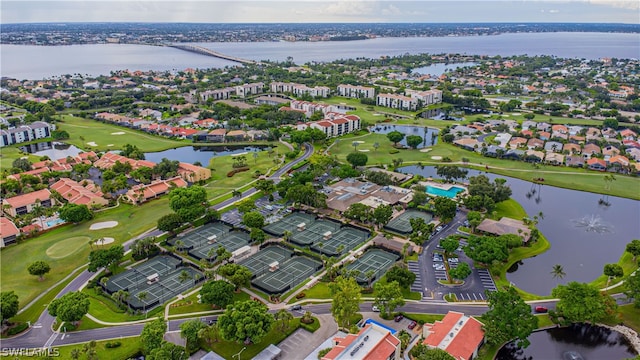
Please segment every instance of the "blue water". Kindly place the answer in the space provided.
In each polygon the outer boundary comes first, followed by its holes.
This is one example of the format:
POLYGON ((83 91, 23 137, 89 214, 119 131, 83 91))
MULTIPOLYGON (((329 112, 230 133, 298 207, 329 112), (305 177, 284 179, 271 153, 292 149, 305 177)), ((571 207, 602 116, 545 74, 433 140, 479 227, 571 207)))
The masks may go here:
POLYGON ((64 220, 60 219, 56 219, 54 220, 49 220, 44 223, 48 226, 46 227, 53 227, 57 225, 65 222, 64 220))
POLYGON ((427 186, 426 191, 427 194, 432 195, 450 198, 455 198, 456 194, 460 192, 464 191, 464 188, 453 186, 450 189, 446 190, 430 186, 427 186))
POLYGON ((391 334, 394 334, 398 331, 394 329, 389 327, 386 325, 369 318, 364 322, 364 326, 365 325, 372 323, 377 325, 389 331, 390 331, 391 334))

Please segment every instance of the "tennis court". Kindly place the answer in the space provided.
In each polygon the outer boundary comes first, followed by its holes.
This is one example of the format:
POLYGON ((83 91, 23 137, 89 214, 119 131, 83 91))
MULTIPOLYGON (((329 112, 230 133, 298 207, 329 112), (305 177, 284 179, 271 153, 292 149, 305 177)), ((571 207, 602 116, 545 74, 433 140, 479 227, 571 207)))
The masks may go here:
POLYGON ((213 253, 213 257, 210 257, 209 251, 221 247, 232 253, 236 250, 250 243, 250 236, 246 232, 240 231, 231 231, 218 236, 213 240, 207 240, 204 246, 198 247, 189 251, 190 255, 199 260, 204 259, 210 259, 210 261, 214 261, 217 255, 213 253))
POLYGON ((322 262, 302 256, 295 256, 286 260, 276 268, 271 268, 265 273, 252 281, 253 286, 269 294, 282 294, 290 289, 294 288, 317 271, 322 268, 322 262))
POLYGON ((316 220, 315 222, 309 225, 305 226, 304 230, 294 230, 293 235, 290 241, 299 245, 305 246, 320 242, 329 234, 330 237, 339 230, 342 224, 327 220, 316 220))
POLYGON ((131 269, 113 276, 109 280, 106 285, 107 292, 112 293, 121 290, 128 291, 138 283, 146 281, 148 276, 152 276, 155 272, 159 275, 166 275, 173 271, 181 263, 178 259, 168 256, 157 256, 131 269))
POLYGON ((181 247, 188 250, 201 247, 206 246, 211 239, 217 239, 226 235, 232 228, 220 222, 215 222, 206 224, 187 233, 181 234, 174 238, 167 241, 174 247, 178 241, 181 241, 183 245, 181 247))
POLYGON ((255 277, 257 277, 268 272, 269 272, 269 265, 275 262, 283 263, 293 255, 292 251, 284 247, 275 245, 277 246, 268 246, 260 250, 260 251, 246 259, 239 262, 239 265, 242 265, 248 268, 255 277))
POLYGON ((409 234, 413 231, 410 223, 410 218, 422 218, 428 224, 433 218, 432 214, 422 211, 413 209, 409 209, 399 215, 383 227, 397 233, 404 234, 409 234))
POLYGON ((375 274, 373 280, 377 280, 381 278, 392 265, 398 260, 399 256, 390 252, 379 249, 370 249, 364 253, 364 255, 351 264, 347 265, 346 269, 350 271, 357 271, 359 272, 356 278, 359 284, 365 284, 369 282, 366 275, 367 271, 374 271, 375 274))
POLYGON ((328 256, 334 256, 342 254, 352 249, 357 245, 365 241, 369 237, 369 233, 364 231, 349 227, 342 227, 341 229, 331 235, 329 239, 316 242, 311 248, 315 251, 328 256))
POLYGON ((282 237, 286 231, 293 233, 296 231, 299 224, 304 223, 308 226, 309 225, 316 221, 316 216, 302 212, 295 212, 278 221, 263 227, 264 231, 274 236, 282 237))

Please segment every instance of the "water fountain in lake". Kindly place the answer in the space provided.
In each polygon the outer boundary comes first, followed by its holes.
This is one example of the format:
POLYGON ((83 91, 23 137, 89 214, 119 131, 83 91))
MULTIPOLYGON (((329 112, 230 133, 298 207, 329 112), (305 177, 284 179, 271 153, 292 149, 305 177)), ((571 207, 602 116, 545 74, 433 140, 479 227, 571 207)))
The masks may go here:
POLYGON ((581 218, 572 220, 576 227, 584 229, 587 232, 593 232, 601 234, 602 233, 609 233, 613 232, 612 227, 604 222, 600 216, 596 215, 589 215, 581 218))

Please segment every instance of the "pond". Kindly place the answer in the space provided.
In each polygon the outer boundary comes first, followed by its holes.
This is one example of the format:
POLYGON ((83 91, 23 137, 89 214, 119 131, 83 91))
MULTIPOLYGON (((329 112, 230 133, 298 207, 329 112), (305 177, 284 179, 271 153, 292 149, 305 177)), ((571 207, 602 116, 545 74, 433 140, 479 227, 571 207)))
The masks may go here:
POLYGON ((441 75, 454 70, 458 68, 469 67, 477 65, 477 63, 473 62, 464 62, 460 63, 438 63, 422 67, 415 68, 410 71, 413 73, 417 73, 423 75, 431 75, 437 77, 441 76, 441 75))
POLYGON ((21 146, 20 145, 19 149, 24 152, 42 157, 43 156, 48 156, 52 160, 56 160, 65 158, 69 156, 75 156, 84 151, 73 145, 68 144, 60 142, 40 142, 21 146))
MULTIPOLYGON (((555 286, 572 281, 589 282, 601 275, 605 264, 616 263, 631 240, 640 238, 640 201, 616 197, 608 197, 609 206, 604 206, 599 203, 603 195, 536 184, 522 180, 473 170, 469 170, 468 176, 475 176, 482 173, 491 179, 504 178, 513 191, 512 198, 521 204, 530 217, 542 212, 543 217, 538 224, 538 228, 551 243, 551 248, 544 253, 524 260, 514 266, 507 275, 508 280, 525 291, 540 295, 548 295, 555 286), (556 263, 562 265, 566 276, 562 279, 554 279, 550 271, 556 263)), ((400 172, 437 178, 435 167, 406 166, 399 169, 400 172)))
POLYGON ((269 146, 254 146, 232 145, 221 145, 217 146, 187 146, 163 151, 159 152, 145 153, 145 159, 154 162, 158 163, 164 158, 171 160, 177 160, 181 162, 190 163, 200 162, 204 167, 208 166, 210 159, 213 157, 228 155, 261 151, 267 148, 269 146))
POLYGON ((512 341, 500 349, 495 359, 499 360, 562 359, 572 360, 571 354, 578 354, 585 360, 605 359, 609 360, 626 359, 634 357, 636 353, 629 341, 620 333, 603 327, 584 324, 574 324, 568 327, 549 329, 532 333, 528 338, 530 345, 524 349, 518 348, 512 341))
POLYGON ((419 136, 423 138, 423 142, 417 147, 418 149, 434 145, 437 143, 438 129, 418 126, 399 125, 387 124, 377 124, 368 128, 372 132, 382 134, 387 134, 393 131, 397 131, 405 134, 405 137, 399 144, 407 147, 406 136, 413 135, 419 136))

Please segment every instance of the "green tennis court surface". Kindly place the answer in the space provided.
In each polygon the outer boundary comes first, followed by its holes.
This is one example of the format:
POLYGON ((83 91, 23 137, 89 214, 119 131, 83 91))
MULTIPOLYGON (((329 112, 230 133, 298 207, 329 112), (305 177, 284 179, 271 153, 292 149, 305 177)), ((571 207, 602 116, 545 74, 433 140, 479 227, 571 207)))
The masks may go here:
POLYGON ((371 271, 375 272, 372 281, 380 279, 393 264, 398 260, 399 256, 393 253, 378 249, 371 249, 367 251, 359 258, 345 268, 350 271, 357 271, 358 273, 356 279, 360 284, 364 284, 368 283, 367 272, 371 271))
POLYGON ((403 234, 408 234, 412 232, 412 228, 410 222, 410 218, 422 218, 427 224, 433 219, 432 215, 426 212, 412 209, 409 209, 404 212, 393 219, 387 224, 383 227, 385 228, 398 233, 403 234))

